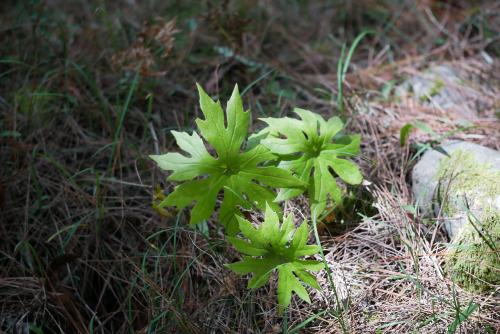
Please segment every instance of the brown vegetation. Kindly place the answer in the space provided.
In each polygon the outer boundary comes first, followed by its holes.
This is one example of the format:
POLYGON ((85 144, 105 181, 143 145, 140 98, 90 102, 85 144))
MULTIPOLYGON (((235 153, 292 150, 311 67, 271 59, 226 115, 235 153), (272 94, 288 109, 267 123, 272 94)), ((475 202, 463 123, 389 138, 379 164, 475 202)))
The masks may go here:
MULTIPOLYGON (((262 126, 256 117, 285 115, 296 105, 327 115, 337 114, 337 63, 343 43, 350 44, 365 28, 375 31, 358 45, 343 85, 349 132, 362 133, 362 156, 360 160, 367 183, 351 192, 355 200, 344 211, 332 212, 320 235, 333 269, 338 292, 344 298, 343 317, 352 333, 440 333, 448 331, 472 302, 479 310, 457 324, 456 333, 494 333, 500 330, 499 286, 491 294, 473 295, 458 288, 441 268, 447 240, 438 221, 425 221, 413 209, 408 179, 414 151, 410 145, 399 147, 399 129, 407 122, 417 119, 428 123, 439 135, 451 131, 450 138, 462 138, 500 149, 499 103, 500 5, 492 1, 379 1, 222 1, 218 3, 190 1, 5 1, 0 4, 0 227, 0 330, 16 333, 50 333, 270 333, 305 325, 299 332, 340 333, 331 287, 322 273, 323 289, 308 306, 295 299, 286 319, 277 316, 274 284, 256 291, 245 290, 246 282, 222 266, 235 260, 237 255, 225 242, 214 220, 196 229, 186 225, 188 212, 152 209, 154 200, 173 189, 147 156, 174 149, 169 129, 191 130, 199 113, 194 83, 199 82, 214 96, 227 97, 234 83, 239 83, 246 106, 253 110, 255 129, 262 126), (394 85, 438 62, 460 67, 473 79, 469 89, 482 113, 468 120, 473 126, 463 130, 456 114, 394 95, 394 85), (343 230, 341 223, 356 220, 356 226, 343 230)), ((307 209, 301 198, 285 204, 285 209, 308 218, 307 209)), ((430 142, 436 138, 415 131, 410 142, 430 142)))

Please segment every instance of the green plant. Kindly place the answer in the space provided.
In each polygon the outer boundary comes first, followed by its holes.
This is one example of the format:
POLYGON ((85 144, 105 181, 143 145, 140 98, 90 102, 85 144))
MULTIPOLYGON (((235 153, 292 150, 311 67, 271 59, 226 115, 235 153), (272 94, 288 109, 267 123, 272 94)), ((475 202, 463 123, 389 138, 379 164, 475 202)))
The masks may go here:
POLYGON ((353 55, 357 47, 361 41, 366 35, 374 33, 373 31, 368 30, 360 33, 353 42, 349 49, 347 55, 345 54, 346 46, 345 44, 342 46, 341 53, 337 66, 337 87, 338 91, 337 96, 337 107, 338 111, 342 114, 344 113, 343 88, 343 83, 353 55))
POLYGON ((420 121, 416 120, 410 123, 406 123, 400 130, 400 146, 404 147, 408 141, 410 134, 413 129, 418 129, 430 137, 427 142, 417 142, 412 145, 416 152, 413 156, 410 161, 411 162, 419 157, 428 150, 435 150, 447 156, 449 156, 447 152, 441 147, 441 143, 450 137, 456 134, 473 128, 473 125, 466 121, 461 124, 457 124, 457 128, 440 134, 436 132, 427 124, 420 121))
POLYGON ((278 158, 264 146, 258 145, 241 153, 241 148, 247 138, 250 116, 249 111, 244 111, 237 85, 227 105, 225 118, 220 102, 215 102, 197 85, 200 98, 200 106, 205 118, 196 120, 199 131, 208 144, 215 150, 217 156, 212 156, 207 150, 201 137, 195 132, 191 135, 185 132, 172 131, 178 146, 191 156, 186 156, 179 153, 170 153, 150 156, 161 169, 173 171, 168 180, 182 182, 159 206, 176 206, 179 210, 196 201, 191 211, 190 223, 195 224, 209 218, 214 210, 218 194, 223 191, 223 199, 217 218, 225 226, 227 235, 235 235, 238 231, 238 223, 235 216, 239 214, 238 205, 248 209, 253 205, 264 211, 266 203, 272 203, 273 209, 279 210, 278 205, 273 202, 276 196, 272 188, 304 187, 306 184, 295 177, 288 171, 274 166, 264 166, 263 164, 278 158))
POLYGON ((201 138, 196 131, 191 135, 185 132, 172 131, 178 146, 190 156, 177 153, 150 156, 161 169, 173 171, 168 180, 182 182, 156 208, 175 205, 179 210, 194 202, 189 223, 196 224, 209 218, 214 211, 218 195, 222 192, 223 196, 217 219, 226 227, 227 240, 243 255, 243 261, 225 265, 240 275, 254 273, 248 284, 248 288, 258 288, 267 283, 273 271, 278 271, 278 302, 280 314, 290 305, 293 292, 305 301, 310 302, 309 296, 301 281, 313 288, 320 289, 316 279, 310 272, 321 270, 325 265, 325 261, 303 260, 303 256, 322 253, 317 233, 317 245, 307 245, 309 232, 307 221, 295 228, 293 215, 286 216, 280 226, 278 202, 292 198, 308 190, 313 222, 324 209, 329 198, 340 204, 343 190, 337 185, 337 176, 349 184, 358 184, 363 180, 357 164, 340 157, 352 157, 359 153, 360 135, 344 136, 338 135, 344 126, 340 118, 334 117, 326 121, 319 115, 303 109, 293 110, 302 119, 284 118, 262 118, 269 125, 260 132, 251 136, 245 146, 249 126, 250 114, 244 111, 237 85, 228 103, 225 116, 220 103, 212 100, 198 84, 201 109, 206 119, 196 119, 201 138), (256 228, 248 221, 241 217, 239 207, 248 208, 253 206, 266 212, 264 222, 256 228), (211 156, 202 138, 212 147, 216 154, 211 156), (277 197, 272 188, 281 188, 277 197), (240 231, 244 238, 235 237, 240 231))
MULTIPOLYGON (((255 136, 263 138, 260 142, 274 153, 280 156, 279 167, 296 174, 300 180, 308 184, 308 191, 311 211, 320 216, 326 206, 328 197, 337 203, 341 202, 342 192, 336 181, 336 175, 349 184, 360 184, 363 178, 356 163, 338 157, 351 157, 359 154, 360 139, 359 135, 335 137, 343 129, 344 125, 340 118, 334 117, 326 121, 319 115, 303 109, 297 108, 293 110, 302 120, 285 117, 286 118, 261 118, 269 126, 255 136)), ((302 193, 304 189, 281 189, 276 200, 280 201, 289 199, 302 193)))
POLYGON ((264 222, 256 228, 248 221, 238 216, 240 231, 247 240, 234 237, 228 237, 229 242, 240 252, 245 255, 242 261, 225 265, 240 275, 255 273, 248 283, 248 288, 259 288, 268 282, 273 271, 278 270, 278 287, 277 289, 279 310, 281 314, 290 304, 292 293, 296 292, 299 297, 307 302, 311 302, 309 296, 299 279, 314 289, 320 289, 315 277, 307 271, 319 271, 324 267, 322 262, 313 260, 302 260, 302 256, 317 254, 320 246, 307 244, 309 232, 307 222, 304 222, 295 230, 293 213, 285 217, 280 227, 279 218, 270 206, 266 207, 264 222))
POLYGON ((448 326, 447 334, 452 334, 456 332, 460 327, 462 323, 463 323, 478 309, 479 305, 471 301, 470 301, 465 310, 461 310, 461 308, 458 302, 458 300, 455 300, 455 310, 456 312, 454 321, 448 326))

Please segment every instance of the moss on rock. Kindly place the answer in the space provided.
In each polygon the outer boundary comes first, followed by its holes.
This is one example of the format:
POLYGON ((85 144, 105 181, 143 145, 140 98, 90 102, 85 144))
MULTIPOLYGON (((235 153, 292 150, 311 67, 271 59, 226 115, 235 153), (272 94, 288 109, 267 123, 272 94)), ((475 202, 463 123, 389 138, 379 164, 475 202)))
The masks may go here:
POLYGON ((477 225, 468 224, 461 232, 450 246, 447 256, 447 269, 453 279, 457 284, 466 289, 473 292, 485 292, 500 284, 500 215, 495 215, 484 219, 481 225, 477 225))
POLYGON ((493 169, 490 165, 478 163, 473 154, 458 149, 449 157, 441 161, 437 175, 439 182, 437 194, 447 223, 453 225, 450 229, 458 229, 450 245, 446 261, 447 270, 457 284, 470 291, 477 292, 486 291, 496 285, 500 285, 500 171, 493 169))

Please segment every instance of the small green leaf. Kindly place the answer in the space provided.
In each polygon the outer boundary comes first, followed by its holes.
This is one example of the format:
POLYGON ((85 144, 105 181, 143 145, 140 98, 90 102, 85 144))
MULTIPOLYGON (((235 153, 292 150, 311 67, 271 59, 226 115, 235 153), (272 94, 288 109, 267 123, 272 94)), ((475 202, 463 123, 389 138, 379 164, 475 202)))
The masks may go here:
POLYGON ((308 229, 307 222, 303 222, 296 231, 294 235, 292 241, 290 249, 291 248, 295 253, 298 249, 302 249, 305 245, 307 241, 308 235, 308 229))
POLYGON ((321 289, 314 275, 304 270, 296 269, 295 272, 296 275, 305 283, 311 287, 315 289, 320 290, 321 289))
POLYGON ((298 268, 300 268, 312 271, 318 271, 322 269, 323 269, 323 263, 318 261, 312 260, 296 260, 295 262, 294 260, 294 265, 298 268))
POLYGON ((272 269, 269 271, 260 273, 256 273, 248 283, 247 287, 250 289, 256 289, 261 287, 265 285, 269 280, 272 270, 272 269))
POLYGON ((256 267, 261 267, 263 261, 259 259, 248 258, 244 258, 244 260, 242 261, 230 264, 228 264, 224 265, 238 274, 243 275, 247 274, 255 270, 256 267))
POLYGON ((299 256, 313 255, 318 253, 319 251, 319 247, 316 245, 304 245, 300 250, 296 251, 296 255, 299 256))
POLYGON ((411 124, 414 126, 414 127, 419 129, 425 133, 429 134, 436 135, 436 133, 430 126, 423 122, 416 120, 411 124))
POLYGON ((432 147, 434 150, 448 157, 450 157, 449 153, 441 146, 439 145, 437 146, 432 147))
POLYGON ((283 312, 289 305, 293 292, 305 301, 310 302, 309 295, 299 279, 312 288, 320 289, 315 277, 307 271, 317 271, 323 269, 323 263, 315 260, 302 260, 301 256, 317 254, 320 248, 316 245, 307 245, 309 232, 307 222, 303 222, 298 229, 294 229, 293 215, 287 215, 280 226, 278 214, 272 210, 271 206, 267 205, 264 222, 257 228, 243 218, 238 217, 241 232, 246 240, 232 237, 228 238, 229 242, 242 253, 250 256, 243 257, 242 261, 225 265, 238 274, 245 275, 252 272, 253 276, 248 284, 248 288, 257 288, 268 282, 273 271, 278 271, 278 297, 279 311, 283 312))
POLYGON ((337 174, 343 180, 347 183, 355 185, 362 182, 363 178, 361 174, 357 165, 350 161, 342 159, 334 158, 331 161, 331 166, 337 174))
POLYGON ((267 254, 267 250, 262 248, 253 246, 249 243, 241 239, 236 238, 234 237, 230 237, 228 236, 227 238, 229 242, 233 245, 233 247, 241 253, 247 255, 257 256, 261 256, 267 254))
POLYGON ((400 145, 401 147, 405 146, 410 134, 411 130, 414 128, 412 124, 408 123, 407 122, 400 130, 400 145))

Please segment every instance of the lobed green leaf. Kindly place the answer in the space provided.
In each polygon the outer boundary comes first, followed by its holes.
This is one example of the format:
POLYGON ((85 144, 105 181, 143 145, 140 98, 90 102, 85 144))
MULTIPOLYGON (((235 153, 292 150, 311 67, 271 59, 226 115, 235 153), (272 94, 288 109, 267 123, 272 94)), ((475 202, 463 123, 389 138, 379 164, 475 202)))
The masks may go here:
POLYGON ((341 201, 342 194, 336 180, 337 176, 348 184, 358 184, 362 182, 362 175, 357 165, 350 161, 339 157, 351 157, 359 154, 360 136, 346 136, 335 139, 344 126, 340 118, 334 117, 326 121, 319 115, 304 109, 297 108, 293 110, 301 119, 283 118, 263 118, 262 120, 269 126, 260 132, 261 144, 267 147, 272 152, 278 155, 280 159, 279 167, 291 172, 303 182, 308 184, 306 188, 293 189, 289 187, 282 187, 278 194, 276 201, 286 200, 298 195, 307 190, 309 194, 309 198, 312 211, 317 217, 323 212, 329 200, 337 203, 341 201))
POLYGON ((307 222, 303 222, 296 230, 294 226, 294 215, 285 216, 281 225, 278 214, 267 204, 264 220, 258 227, 254 227, 250 222, 240 217, 238 219, 241 233, 245 239, 229 237, 229 241, 237 250, 246 255, 243 260, 226 266, 240 275, 254 273, 248 284, 248 288, 257 288, 268 282, 273 271, 278 271, 278 301, 280 313, 288 306, 294 292, 304 300, 310 302, 308 294, 300 280, 312 288, 318 289, 319 286, 313 275, 307 271, 320 271, 324 264, 318 261, 300 259, 306 255, 313 255, 318 253, 319 249, 318 245, 307 245, 309 231, 307 222))
MULTIPOLYGON (((292 175, 290 171, 273 166, 261 166, 265 163, 274 160, 278 157, 263 145, 257 145, 252 148, 242 152, 242 147, 247 137, 250 118, 250 111, 244 111, 242 101, 236 84, 228 103, 225 114, 219 101, 212 100, 199 84, 197 86, 200 98, 200 105, 204 118, 195 120, 201 136, 196 132, 190 133, 171 131, 178 145, 185 154, 171 153, 150 156, 162 170, 172 171, 169 180, 181 182, 159 206, 174 206, 181 209, 195 202, 191 211, 190 224, 196 224, 210 218, 214 210, 219 194, 223 196, 218 219, 225 226, 227 235, 235 235, 239 229, 239 224, 236 218, 239 214, 239 207, 249 209, 253 206, 261 210, 265 209, 267 202, 272 203, 277 198, 273 188, 303 188, 308 184, 292 175), (215 150, 215 157, 209 153, 202 138, 215 150)), ((274 211, 279 208, 276 204, 272 204, 274 211)))

